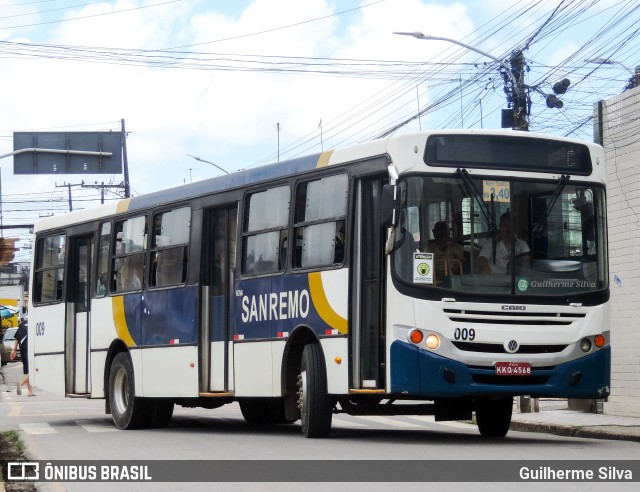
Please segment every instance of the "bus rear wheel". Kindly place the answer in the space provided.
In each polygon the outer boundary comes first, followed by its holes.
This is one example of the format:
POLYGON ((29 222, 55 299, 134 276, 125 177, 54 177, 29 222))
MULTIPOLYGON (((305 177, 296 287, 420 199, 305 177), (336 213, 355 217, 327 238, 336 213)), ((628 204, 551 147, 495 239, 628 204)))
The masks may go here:
POLYGON ((327 379, 322 352, 318 344, 307 344, 303 351, 300 374, 298 376, 298 407, 300 411, 300 415, 303 434, 309 438, 317 438, 326 437, 330 432, 332 417, 332 402, 327 392, 327 379))
POLYGON ((135 397, 135 387, 133 366, 129 354, 122 352, 116 355, 111 366, 109 376, 109 403, 113 421, 117 428, 122 429, 131 429, 142 428, 148 426, 150 422, 150 414, 153 409, 148 400, 141 398, 135 397))
POLYGON ((513 397, 508 397, 497 399, 491 399, 487 397, 476 399, 475 403, 476 419, 478 428, 482 437, 502 437, 506 436, 510 426, 512 416, 513 402, 513 397))

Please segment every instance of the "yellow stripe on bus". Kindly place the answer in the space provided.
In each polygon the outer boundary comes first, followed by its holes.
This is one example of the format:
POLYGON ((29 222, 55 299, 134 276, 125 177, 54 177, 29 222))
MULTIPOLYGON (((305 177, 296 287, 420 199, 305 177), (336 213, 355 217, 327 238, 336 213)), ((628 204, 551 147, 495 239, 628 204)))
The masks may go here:
POLYGON ((126 321, 124 306, 124 296, 114 296, 112 299, 112 310, 114 323, 118 337, 123 340, 128 347, 137 346, 130 334, 126 321))
POLYGON ((333 310, 326 296, 320 272, 314 272, 308 274, 310 294, 316 310, 321 318, 330 326, 334 329, 336 329, 342 334, 346 334, 348 331, 348 321, 333 310))
POLYGON ((117 213, 122 213, 128 211, 131 198, 127 198, 117 202, 117 213))
POLYGON ((333 150, 330 151, 322 152, 318 160, 316 167, 320 168, 328 166, 331 157, 333 153, 333 150))

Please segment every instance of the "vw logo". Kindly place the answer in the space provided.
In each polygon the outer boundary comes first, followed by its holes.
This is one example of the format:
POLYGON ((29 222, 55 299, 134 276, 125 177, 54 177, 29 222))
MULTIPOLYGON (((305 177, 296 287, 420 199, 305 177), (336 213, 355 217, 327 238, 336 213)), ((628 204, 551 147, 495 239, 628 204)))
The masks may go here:
POLYGON ((515 353, 518 349, 519 346, 517 341, 515 340, 511 340, 506 344, 505 345, 505 350, 510 353, 515 353))

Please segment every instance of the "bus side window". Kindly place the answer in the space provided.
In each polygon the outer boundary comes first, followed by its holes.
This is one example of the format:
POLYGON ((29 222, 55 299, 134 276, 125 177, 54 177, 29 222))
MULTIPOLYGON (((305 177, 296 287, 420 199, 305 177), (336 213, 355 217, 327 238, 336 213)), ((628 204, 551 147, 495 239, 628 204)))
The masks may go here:
POLYGON ((109 254, 109 250, 111 227, 110 222, 106 222, 101 225, 100 229, 98 258, 98 264, 96 280, 95 293, 95 297, 103 297, 107 294, 109 254))
POLYGON ((63 233, 37 239, 36 251, 34 289, 34 302, 39 303, 56 302, 62 300, 62 290, 64 278, 64 261, 66 241, 66 237, 63 233))
POLYGON ((114 232, 115 243, 113 247, 111 291, 119 293, 141 289, 143 284, 145 261, 145 252, 147 240, 147 215, 131 218, 115 223, 114 232))
POLYGON ((254 193, 246 197, 243 230, 243 244, 242 273, 246 275, 262 274, 282 271, 286 265, 287 234, 289 218, 290 190, 288 185, 285 185, 254 193))
POLYGON ((160 287, 180 285, 186 282, 187 270, 187 246, 189 241, 191 210, 188 206, 156 214, 153 221, 151 262, 150 283, 151 287, 160 287))
POLYGON ((295 268, 307 268, 340 265, 344 261, 345 253, 345 232, 348 184, 348 178, 346 174, 339 174, 300 184, 296 191, 295 229, 296 247, 295 268))

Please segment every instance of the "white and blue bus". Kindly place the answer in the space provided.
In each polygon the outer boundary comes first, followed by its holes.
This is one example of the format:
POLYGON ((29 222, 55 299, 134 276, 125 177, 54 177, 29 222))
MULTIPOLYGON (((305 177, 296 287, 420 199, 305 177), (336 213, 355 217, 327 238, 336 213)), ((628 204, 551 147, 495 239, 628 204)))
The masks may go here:
POLYGON ((325 437, 330 431, 333 413, 357 415, 434 414, 436 421, 475 418, 482 436, 505 436, 510 425, 514 396, 582 398, 606 398, 610 392, 610 340, 607 235, 603 150, 595 144, 520 132, 466 130, 425 132, 402 135, 308 156, 40 220, 36 225, 30 296, 30 377, 36 386, 70 397, 106 398, 106 409, 119 429, 166 426, 176 406, 214 408, 236 401, 248 423, 270 424, 300 421, 306 437, 325 437))

